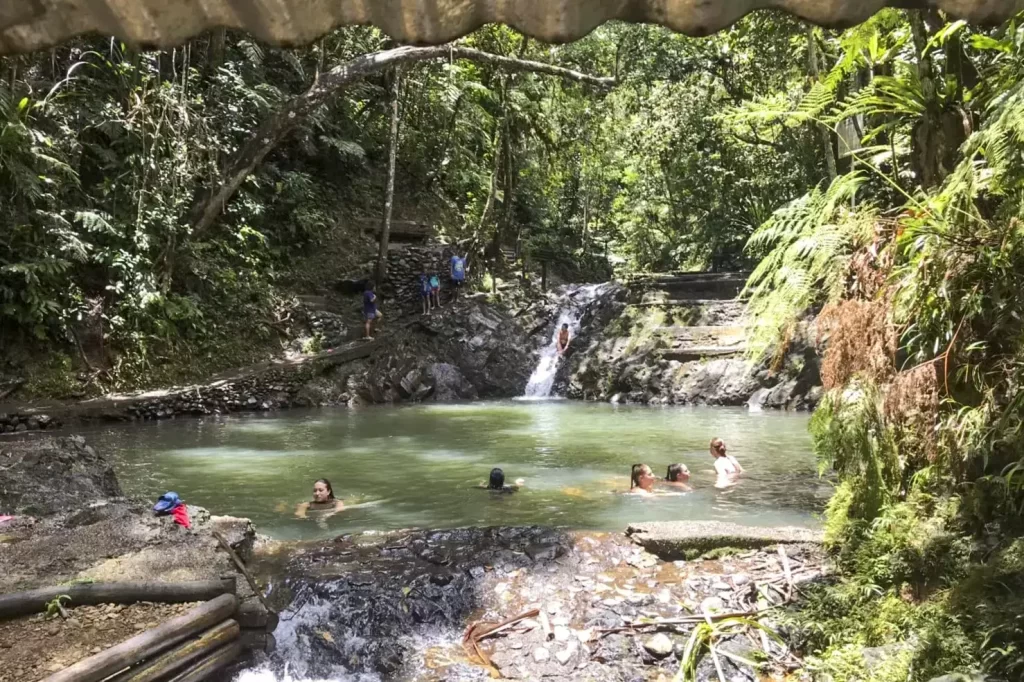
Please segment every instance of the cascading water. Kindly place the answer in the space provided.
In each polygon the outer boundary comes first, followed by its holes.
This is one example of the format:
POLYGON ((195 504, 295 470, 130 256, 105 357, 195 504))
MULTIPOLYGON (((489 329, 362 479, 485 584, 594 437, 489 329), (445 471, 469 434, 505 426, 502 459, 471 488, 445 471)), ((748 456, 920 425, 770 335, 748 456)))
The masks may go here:
POLYGON ((568 324, 571 339, 576 337, 580 331, 580 320, 589 306, 602 292, 607 285, 587 285, 570 288, 564 295, 565 301, 553 330, 551 342, 541 350, 538 363, 528 381, 523 398, 528 399, 542 399, 549 398, 557 373, 561 356, 557 353, 557 340, 562 324, 568 324))

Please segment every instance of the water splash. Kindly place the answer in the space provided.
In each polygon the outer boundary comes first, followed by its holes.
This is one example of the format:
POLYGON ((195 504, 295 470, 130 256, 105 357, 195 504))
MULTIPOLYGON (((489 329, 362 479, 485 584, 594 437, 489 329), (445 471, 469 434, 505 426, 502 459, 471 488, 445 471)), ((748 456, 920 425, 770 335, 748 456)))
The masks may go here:
POLYGON ((529 380, 522 398, 537 400, 550 398, 551 391, 556 377, 561 357, 557 351, 557 341, 559 332, 563 324, 568 324, 571 339, 576 337, 580 331, 580 320, 589 306, 606 288, 606 284, 577 286, 567 290, 564 296, 565 300, 552 334, 551 341, 540 353, 538 363, 529 380))

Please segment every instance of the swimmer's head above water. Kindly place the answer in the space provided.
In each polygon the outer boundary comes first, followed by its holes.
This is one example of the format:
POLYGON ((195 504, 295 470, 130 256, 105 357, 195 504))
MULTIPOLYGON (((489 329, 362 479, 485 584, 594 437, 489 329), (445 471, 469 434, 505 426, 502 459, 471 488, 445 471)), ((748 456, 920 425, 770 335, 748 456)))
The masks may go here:
POLYGON ((651 469, 648 465, 641 463, 632 465, 631 474, 631 483, 630 490, 637 488, 649 491, 653 486, 655 478, 651 469))
POLYGON ((717 459, 717 458, 726 456, 727 452, 727 448, 724 442, 721 438, 713 438, 710 443, 710 452, 713 457, 717 459))
POLYGON ((505 477, 501 468, 495 467, 490 471, 488 486, 489 489, 500 490, 504 488, 505 477))
POLYGON ((665 480, 669 482, 688 483, 691 474, 685 464, 680 463, 676 463, 668 466, 665 480))
POLYGON ((327 502, 336 499, 330 482, 324 478, 316 480, 313 487, 313 501, 319 503, 327 502))

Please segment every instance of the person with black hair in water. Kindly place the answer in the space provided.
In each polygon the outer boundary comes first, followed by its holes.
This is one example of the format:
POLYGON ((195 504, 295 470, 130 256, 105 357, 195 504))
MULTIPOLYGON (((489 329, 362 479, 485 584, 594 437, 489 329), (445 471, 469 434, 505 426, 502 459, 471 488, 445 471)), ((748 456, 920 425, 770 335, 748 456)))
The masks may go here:
POLYGON ((515 481, 513 485, 506 485, 504 471, 500 468, 496 467, 491 470, 487 484, 478 486, 479 487, 493 492, 508 493, 515 492, 525 485, 524 479, 520 478, 515 481))

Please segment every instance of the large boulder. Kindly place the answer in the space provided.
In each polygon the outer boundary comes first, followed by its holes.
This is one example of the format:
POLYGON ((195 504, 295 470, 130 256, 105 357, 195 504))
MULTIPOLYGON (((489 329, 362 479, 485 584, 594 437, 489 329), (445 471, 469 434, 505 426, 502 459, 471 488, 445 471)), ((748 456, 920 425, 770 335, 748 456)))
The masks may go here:
POLYGON ((67 438, 38 439, 4 444, 0 449, 0 514, 43 516, 83 506, 91 502, 121 496, 122 492, 111 464, 79 436, 67 438))
POLYGON ((440 402, 450 402, 462 400, 474 399, 478 397, 475 387, 470 383, 456 366, 446 363, 436 363, 429 366, 425 373, 433 385, 433 398, 440 402))

